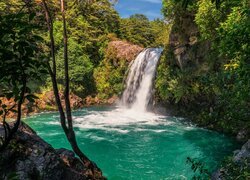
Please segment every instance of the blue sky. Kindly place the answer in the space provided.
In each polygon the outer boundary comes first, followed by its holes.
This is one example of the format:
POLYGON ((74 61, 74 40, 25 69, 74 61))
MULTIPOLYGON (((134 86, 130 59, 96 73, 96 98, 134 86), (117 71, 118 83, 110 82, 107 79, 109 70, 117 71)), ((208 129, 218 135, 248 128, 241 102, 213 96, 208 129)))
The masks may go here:
POLYGON ((162 0, 119 0, 117 4, 115 5, 115 9, 118 11, 121 16, 121 17, 126 18, 133 14, 135 14, 137 13, 146 15, 150 20, 152 20, 156 18, 162 18, 161 11, 162 4, 162 0))

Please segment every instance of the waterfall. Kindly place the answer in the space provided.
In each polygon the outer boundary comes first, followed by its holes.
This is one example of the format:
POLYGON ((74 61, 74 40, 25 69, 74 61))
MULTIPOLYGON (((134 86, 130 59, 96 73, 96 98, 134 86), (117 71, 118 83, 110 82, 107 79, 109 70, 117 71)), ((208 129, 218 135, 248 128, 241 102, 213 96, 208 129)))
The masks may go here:
POLYGON ((132 63, 126 80, 126 87, 123 93, 121 100, 121 104, 136 111, 138 111, 143 112, 147 110, 147 107, 152 96, 152 88, 157 66, 162 50, 161 48, 148 48, 141 52, 132 63))

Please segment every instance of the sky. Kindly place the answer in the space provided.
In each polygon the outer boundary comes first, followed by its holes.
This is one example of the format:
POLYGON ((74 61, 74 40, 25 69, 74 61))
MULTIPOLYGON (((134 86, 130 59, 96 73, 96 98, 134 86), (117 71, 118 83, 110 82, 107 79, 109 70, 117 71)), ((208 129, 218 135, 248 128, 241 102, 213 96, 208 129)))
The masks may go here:
POLYGON ((115 5, 115 9, 118 11, 122 18, 126 18, 133 14, 143 14, 145 15, 151 20, 158 18, 162 18, 163 17, 161 14, 162 0, 119 0, 117 4, 115 5))

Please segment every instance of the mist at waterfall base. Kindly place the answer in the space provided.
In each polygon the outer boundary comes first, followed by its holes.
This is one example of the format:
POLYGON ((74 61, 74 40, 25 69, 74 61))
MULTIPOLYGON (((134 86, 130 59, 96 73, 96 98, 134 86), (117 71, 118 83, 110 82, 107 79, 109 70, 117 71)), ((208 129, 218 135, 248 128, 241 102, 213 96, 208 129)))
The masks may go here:
MULTIPOLYGON (((156 180, 163 179, 190 179, 194 174, 190 165, 186 163, 187 157, 196 158, 205 163, 205 166, 211 171, 215 169, 225 155, 229 155, 237 146, 233 140, 225 136, 215 132, 196 127, 182 118, 159 115, 147 111, 147 106, 150 101, 152 93, 153 83, 156 67, 161 53, 161 49, 151 49, 141 52, 132 64, 129 71, 124 92, 120 103, 114 107, 90 107, 78 110, 73 112, 74 125, 79 145, 85 154, 101 168, 105 176, 109 179, 144 179, 156 180)), ((26 119, 26 121, 38 134, 55 148, 66 148, 71 149, 60 126, 59 113, 42 113, 33 116, 26 119)))

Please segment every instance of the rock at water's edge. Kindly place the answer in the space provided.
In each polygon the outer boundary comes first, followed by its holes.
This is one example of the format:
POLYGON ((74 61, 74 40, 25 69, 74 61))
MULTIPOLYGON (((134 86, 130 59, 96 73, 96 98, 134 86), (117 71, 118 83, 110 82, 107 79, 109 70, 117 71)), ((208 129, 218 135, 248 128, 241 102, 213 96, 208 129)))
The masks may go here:
POLYGON ((249 130, 243 129, 239 131, 236 137, 238 141, 242 142, 246 142, 247 141, 247 137, 249 137, 249 130))
MULTIPOLYGON (((71 179, 69 180, 92 179, 105 179, 102 175, 102 173, 98 167, 93 163, 93 166, 96 167, 94 174, 90 173, 91 171, 81 163, 81 162, 75 155, 72 151, 64 149, 56 150, 42 139, 26 124, 22 123, 18 131, 11 142, 4 151, 0 153, 0 179, 7 179, 9 177, 14 175, 17 179, 24 180, 31 180, 35 179, 48 180, 58 180, 65 179, 63 180, 71 179)), ((0 125, 0 131, 2 129, 0 125)))
MULTIPOLYGON (((250 139, 242 146, 241 150, 235 152, 235 154, 233 158, 233 161, 238 164, 240 165, 244 163, 246 159, 250 159, 250 139)), ((250 167, 250 164, 249 165, 250 167)))
MULTIPOLYGON (((250 167, 250 163, 245 164, 245 163, 250 161, 246 161, 250 159, 250 158, 250 139, 242 146, 241 150, 237 150, 233 152, 235 153, 232 160, 237 166, 241 168, 246 165, 248 167, 250 167)), ((224 175, 229 173, 228 169, 224 168, 220 168, 212 174, 211 179, 214 180, 225 180, 224 175)))

